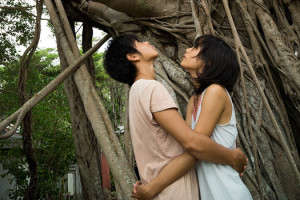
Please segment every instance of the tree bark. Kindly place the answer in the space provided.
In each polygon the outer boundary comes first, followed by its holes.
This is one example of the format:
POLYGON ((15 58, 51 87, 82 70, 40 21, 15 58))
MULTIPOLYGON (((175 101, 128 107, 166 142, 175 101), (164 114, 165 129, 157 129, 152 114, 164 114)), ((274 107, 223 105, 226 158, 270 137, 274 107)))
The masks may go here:
MULTIPOLYGON (((83 190, 83 199, 102 199, 101 172, 101 155, 98 149, 98 143, 90 123, 86 115, 84 107, 77 88, 73 78, 70 75, 64 82, 64 86, 66 94, 68 98, 69 105, 71 117, 72 129, 72 134, 73 134, 76 153, 76 158, 81 178, 83 190)), ((61 66, 62 69, 65 69, 67 65, 63 54, 59 44, 58 43, 61 66)))
POLYGON ((224 40, 238 53, 242 73, 240 81, 234 90, 233 97, 237 116, 239 132, 239 142, 249 158, 249 162, 244 180, 255 199, 296 199, 300 194, 298 189, 299 183, 299 153, 295 142, 299 141, 299 121, 300 89, 299 56, 297 56, 300 41, 299 32, 299 19, 295 16, 299 15, 298 3, 294 1, 268 1, 260 0, 250 1, 238 0, 234 1, 206 0, 196 1, 186 0, 178 1, 168 0, 154 4, 149 1, 141 5, 139 0, 122 1, 112 0, 98 0, 93 2, 85 1, 80 2, 70 1, 73 8, 95 22, 102 25, 116 35, 120 33, 134 32, 144 40, 150 41, 158 50, 160 55, 155 63, 157 79, 163 83, 184 113, 188 97, 193 93, 193 87, 186 74, 179 65, 179 61, 184 53, 185 48, 191 46, 196 35, 204 33, 211 33, 224 40), (115 25, 125 21, 127 25, 136 28, 129 31, 125 27, 115 25), (105 6, 111 8, 107 14, 104 10, 105 6), (173 12, 160 12, 165 9, 173 12), (112 13, 117 13, 114 18, 112 13))

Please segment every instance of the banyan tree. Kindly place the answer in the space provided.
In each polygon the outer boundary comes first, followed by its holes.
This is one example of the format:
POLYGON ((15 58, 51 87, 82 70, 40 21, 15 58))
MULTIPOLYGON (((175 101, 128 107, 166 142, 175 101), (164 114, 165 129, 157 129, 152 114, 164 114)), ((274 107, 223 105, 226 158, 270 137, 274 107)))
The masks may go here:
MULTIPOLYGON (((254 199, 296 199, 300 197, 300 162, 299 158, 300 138, 300 59, 299 55, 300 39, 300 2, 296 0, 165 0, 125 0, 37 0, 37 16, 35 37, 30 47, 25 51, 23 65, 25 70, 39 38, 39 21, 43 2, 49 13, 56 37, 62 73, 45 88, 26 103, 21 108, 0 124, 1 130, 10 122, 15 121, 16 126, 25 120, 31 108, 63 81, 70 109, 77 161, 80 171, 84 199, 105 199, 101 186, 100 163, 100 149, 104 152, 114 179, 119 199, 129 199, 133 183, 137 180, 133 168, 134 159, 130 141, 130 131, 127 120, 125 124, 125 147, 122 148, 101 100, 95 89, 95 70, 91 54, 111 37, 127 33, 133 33, 153 44, 160 54, 155 63, 156 79, 164 84, 179 107, 179 112, 184 116, 188 99, 193 93, 193 87, 186 73, 179 64, 186 48, 192 46, 195 37, 204 34, 212 34, 226 41, 236 51, 241 69, 240 77, 232 95, 238 122, 238 143, 249 159, 248 166, 242 179, 248 187, 254 199), (92 47, 93 28, 100 29, 107 34, 102 40, 92 47), (80 53, 75 39, 77 34, 81 34, 83 53, 80 53), (81 33, 75 33, 75 23, 82 23, 83 28, 81 33)), ((128 86, 124 85, 124 96, 128 96, 128 86)), ((9 133, 0 137, 9 137, 9 133)))

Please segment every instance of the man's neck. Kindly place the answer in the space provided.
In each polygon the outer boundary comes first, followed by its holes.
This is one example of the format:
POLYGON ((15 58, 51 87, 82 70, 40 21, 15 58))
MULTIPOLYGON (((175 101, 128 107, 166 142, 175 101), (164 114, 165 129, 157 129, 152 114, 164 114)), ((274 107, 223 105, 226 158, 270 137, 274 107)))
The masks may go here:
POLYGON ((155 75, 153 63, 139 63, 136 65, 137 69, 137 75, 135 79, 135 81, 142 79, 150 80, 154 80, 155 79, 155 75))
POLYGON ((154 78, 151 76, 152 77, 148 76, 146 76, 140 75, 142 76, 137 76, 135 79, 135 81, 137 81, 141 79, 152 80, 156 79, 154 78))

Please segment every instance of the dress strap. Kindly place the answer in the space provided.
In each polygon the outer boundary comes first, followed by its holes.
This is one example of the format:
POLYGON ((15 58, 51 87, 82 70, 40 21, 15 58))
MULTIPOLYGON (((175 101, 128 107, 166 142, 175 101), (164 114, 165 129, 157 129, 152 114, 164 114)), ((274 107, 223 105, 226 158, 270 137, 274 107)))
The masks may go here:
POLYGON ((225 87, 226 94, 227 93, 232 105, 233 105, 232 99, 229 93, 225 87))
POLYGON ((196 101, 196 94, 194 97, 193 109, 192 118, 194 121, 195 123, 197 120, 197 118, 199 114, 199 109, 201 109, 201 106, 204 94, 206 90, 206 88, 200 95, 198 101, 198 102, 197 104, 196 101), (197 106, 196 108, 196 103, 197 105, 197 106))
POLYGON ((201 93, 199 97, 197 107, 196 106, 196 95, 194 95, 193 110, 193 114, 192 115, 195 122, 197 120, 197 116, 198 110, 200 106, 202 99, 203 93, 201 93))

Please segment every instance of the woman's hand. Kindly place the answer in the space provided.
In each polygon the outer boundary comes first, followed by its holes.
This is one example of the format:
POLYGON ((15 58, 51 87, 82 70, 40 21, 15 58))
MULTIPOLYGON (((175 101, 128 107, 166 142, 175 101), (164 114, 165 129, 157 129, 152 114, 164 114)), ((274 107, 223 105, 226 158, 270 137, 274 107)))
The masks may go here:
POLYGON ((141 181, 137 181, 134 185, 132 192, 131 198, 132 197, 133 199, 140 200, 150 200, 152 198, 151 189, 147 186, 149 185, 142 185, 142 182, 141 181))
POLYGON ((233 165, 231 166, 241 175, 239 176, 243 176, 243 173, 246 168, 248 160, 245 155, 240 148, 237 148, 233 150, 235 154, 235 159, 234 159, 235 161, 233 165))

